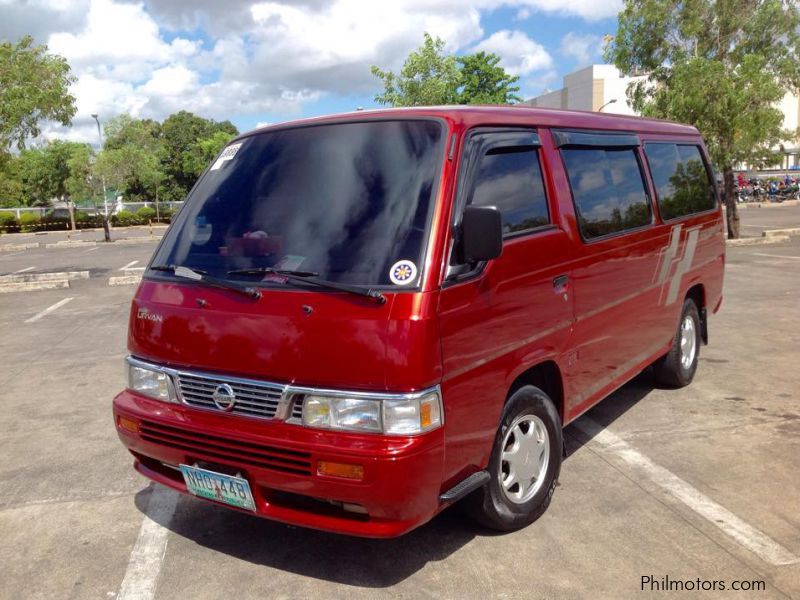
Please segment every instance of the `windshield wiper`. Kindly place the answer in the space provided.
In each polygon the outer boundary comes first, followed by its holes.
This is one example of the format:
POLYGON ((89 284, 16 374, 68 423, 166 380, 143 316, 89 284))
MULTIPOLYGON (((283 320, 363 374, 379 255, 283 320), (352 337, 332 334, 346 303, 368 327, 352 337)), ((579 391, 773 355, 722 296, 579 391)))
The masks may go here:
POLYGON ((228 290, 244 295, 252 299, 257 300, 261 298, 262 294, 257 288, 251 287, 242 287, 210 276, 204 271, 181 266, 171 265, 154 265, 149 267, 152 270, 158 271, 171 272, 178 277, 184 278, 205 283, 210 286, 228 290))
POLYGON ((257 275, 264 274, 289 275, 306 278, 307 277, 315 277, 319 275, 319 272, 283 269, 278 269, 267 267, 257 267, 255 268, 248 268, 231 270, 226 273, 230 275, 257 275))
POLYGON ((284 277, 288 280, 313 284, 325 288, 342 291, 369 298, 382 305, 387 301, 385 297, 379 290, 367 289, 333 282, 316 278, 318 273, 310 271, 302 271, 279 269, 268 267, 260 267, 258 268, 235 269, 227 272, 228 275, 276 275, 284 277))

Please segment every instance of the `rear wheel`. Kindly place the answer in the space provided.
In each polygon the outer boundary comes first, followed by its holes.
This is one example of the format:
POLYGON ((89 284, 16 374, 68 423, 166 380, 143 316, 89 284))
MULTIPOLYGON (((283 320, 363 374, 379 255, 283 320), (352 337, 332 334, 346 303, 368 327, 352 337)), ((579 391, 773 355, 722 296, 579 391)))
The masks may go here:
POLYGON ((516 391, 506 404, 500 426, 496 436, 489 467, 491 478, 484 487, 478 490, 465 500, 467 510, 475 520, 487 527, 503 531, 512 531, 526 526, 543 514, 550 503, 560 471, 563 441, 560 418, 550 398, 541 390, 533 386, 525 386, 516 391))
POLYGON ((683 387, 691 383, 697 369, 701 339, 701 327, 699 311, 693 300, 687 298, 684 302, 683 309, 677 331, 670 351, 653 364, 656 381, 661 384, 672 387, 683 387))

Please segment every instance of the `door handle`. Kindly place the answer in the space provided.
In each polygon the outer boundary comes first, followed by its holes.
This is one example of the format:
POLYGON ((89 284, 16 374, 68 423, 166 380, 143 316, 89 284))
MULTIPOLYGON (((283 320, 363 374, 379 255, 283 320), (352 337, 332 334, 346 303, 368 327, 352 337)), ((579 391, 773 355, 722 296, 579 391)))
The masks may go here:
POLYGON ((569 282, 569 275, 561 275, 553 278, 553 287, 558 290, 562 288, 566 287, 569 282))

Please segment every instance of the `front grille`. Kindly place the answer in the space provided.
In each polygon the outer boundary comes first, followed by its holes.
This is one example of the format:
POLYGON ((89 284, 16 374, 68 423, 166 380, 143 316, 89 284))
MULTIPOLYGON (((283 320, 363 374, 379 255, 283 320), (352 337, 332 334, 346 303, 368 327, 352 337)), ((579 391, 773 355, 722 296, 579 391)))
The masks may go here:
POLYGON ((303 397, 299 395, 293 402, 291 413, 291 419, 302 420, 303 404, 303 397))
POLYGON ((191 454, 193 458, 213 459, 230 461, 236 464, 244 464, 277 471, 302 475, 311 475, 311 453, 237 440, 183 429, 148 421, 140 421, 140 434, 143 440, 183 451, 191 454))
POLYGON ((220 411, 211 397, 218 385, 225 384, 230 386, 234 392, 236 399, 234 407, 230 413, 269 419, 275 418, 283 390, 280 385, 257 381, 194 373, 179 372, 174 379, 183 402, 190 406, 220 411))

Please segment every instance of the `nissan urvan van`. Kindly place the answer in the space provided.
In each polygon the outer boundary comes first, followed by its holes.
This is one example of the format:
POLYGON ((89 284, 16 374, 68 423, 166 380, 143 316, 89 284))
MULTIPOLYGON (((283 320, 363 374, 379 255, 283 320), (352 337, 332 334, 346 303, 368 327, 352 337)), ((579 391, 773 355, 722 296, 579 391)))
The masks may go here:
POLYGON ((201 176, 148 264, 130 311, 126 389, 113 399, 115 426, 139 473, 172 489, 276 521, 350 535, 384 538, 404 534, 460 500, 482 524, 505 532, 525 526, 545 512, 555 489, 563 456, 562 428, 650 365, 658 383, 678 388, 693 381, 710 316, 721 307, 725 251, 722 213, 707 151, 695 127, 631 117, 520 107, 440 107, 361 112, 276 125, 242 135, 231 142, 201 176))

